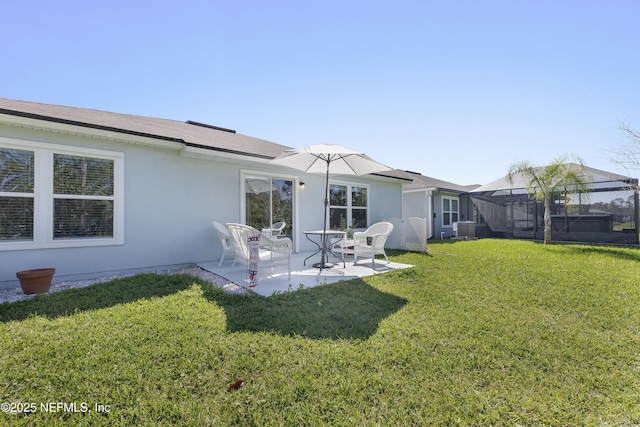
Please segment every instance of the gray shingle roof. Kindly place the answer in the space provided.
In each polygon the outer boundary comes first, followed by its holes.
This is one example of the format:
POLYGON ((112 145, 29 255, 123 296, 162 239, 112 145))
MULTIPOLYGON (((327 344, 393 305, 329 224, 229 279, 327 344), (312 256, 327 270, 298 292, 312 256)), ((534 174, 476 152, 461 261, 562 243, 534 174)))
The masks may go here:
POLYGON ((401 170, 396 169, 396 170, 385 172, 386 174, 400 178, 409 179, 413 182, 402 185, 404 190, 414 190, 426 188, 437 188, 443 190, 449 190, 457 192, 468 192, 480 185, 460 185, 423 175, 419 173, 401 170))
POLYGON ((0 114, 6 114, 40 120, 105 130, 126 134, 142 136, 184 143, 189 146, 200 147, 220 151, 262 158, 274 158, 290 147, 225 130, 202 126, 179 121, 72 107, 6 99, 0 97, 0 114))

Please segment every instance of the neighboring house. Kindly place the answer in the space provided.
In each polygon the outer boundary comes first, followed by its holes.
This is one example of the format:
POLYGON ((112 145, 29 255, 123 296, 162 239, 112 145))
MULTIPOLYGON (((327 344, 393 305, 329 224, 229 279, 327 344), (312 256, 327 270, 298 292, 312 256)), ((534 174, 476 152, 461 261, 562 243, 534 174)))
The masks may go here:
MULTIPOLYGON (((316 247, 304 237, 303 230, 322 228, 325 181, 323 175, 311 175, 270 165, 269 161, 290 147, 239 134, 234 131, 194 122, 185 122, 38 103, 0 99, 0 288, 12 285, 17 270, 55 266, 57 278, 68 276, 96 276, 114 272, 135 271, 220 259, 222 251, 211 221, 248 223, 259 228, 276 221, 288 222, 284 234, 292 238, 296 252, 310 250, 316 247)), ((386 218, 402 217, 402 184, 407 180, 385 173, 363 176, 331 176, 332 191, 343 196, 332 199, 332 213, 360 226, 366 226, 386 218)))
POLYGON ((465 221, 475 221, 473 207, 470 203, 467 193, 479 185, 463 186, 422 175, 416 172, 395 170, 387 173, 400 178, 411 180, 403 185, 403 220, 413 217, 427 218, 427 237, 436 239, 447 238, 455 236, 455 223, 465 221))
MULTIPOLYGON (((386 174, 410 180, 403 185, 403 221, 413 217, 427 218, 427 238, 440 239, 467 235, 468 230, 472 230, 474 237, 520 238, 542 240, 544 227, 542 202, 536 201, 527 196, 526 183, 521 176, 512 183, 505 177, 482 186, 477 185, 463 186, 408 171, 394 170, 386 174)), ((588 167, 585 170, 589 191, 579 194, 559 195, 552 200, 551 210, 553 239, 559 241, 573 241, 638 245, 639 238, 637 225, 640 221, 640 202, 638 192, 638 179, 588 167)))

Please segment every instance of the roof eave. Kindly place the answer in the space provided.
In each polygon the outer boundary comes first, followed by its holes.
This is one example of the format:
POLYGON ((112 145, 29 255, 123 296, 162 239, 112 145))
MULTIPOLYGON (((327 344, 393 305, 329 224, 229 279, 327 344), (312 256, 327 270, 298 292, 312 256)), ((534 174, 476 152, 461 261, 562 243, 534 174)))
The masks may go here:
POLYGON ((85 128, 109 131, 110 132, 120 133, 137 136, 141 136, 156 139, 178 142, 185 142, 181 139, 168 137, 159 135, 149 134, 118 128, 84 122, 70 120, 24 112, 4 109, 0 109, 0 114, 5 114, 34 120, 38 120, 85 128))
POLYGON ((0 108, 0 122, 10 126, 14 126, 42 130, 52 131, 76 135, 82 135, 96 138, 121 141, 174 149, 180 149, 185 143, 183 140, 121 129, 117 128, 70 120, 18 111, 3 109, 0 108))
POLYGON ((0 108, 0 122, 9 125, 35 129, 50 130, 71 134, 82 135, 110 140, 116 140, 164 148, 180 150, 184 156, 201 158, 208 157, 215 159, 223 158, 228 159, 232 158, 243 159, 249 158, 269 160, 271 157, 263 155, 191 143, 180 138, 175 138, 154 134, 145 133, 114 127, 41 115, 20 111, 9 110, 0 108))
POLYGON ((251 164, 260 163, 265 163, 272 158, 271 157, 230 150, 218 149, 212 147, 202 146, 195 144, 187 144, 189 143, 183 145, 180 154, 183 157, 195 158, 199 159, 217 161, 223 161, 234 160, 243 163, 251 164))
POLYGON ((371 173, 370 175, 371 175, 384 178, 394 180, 394 181, 409 182, 407 183, 413 182, 413 180, 406 178, 390 175, 383 172, 379 172, 375 173, 371 173))

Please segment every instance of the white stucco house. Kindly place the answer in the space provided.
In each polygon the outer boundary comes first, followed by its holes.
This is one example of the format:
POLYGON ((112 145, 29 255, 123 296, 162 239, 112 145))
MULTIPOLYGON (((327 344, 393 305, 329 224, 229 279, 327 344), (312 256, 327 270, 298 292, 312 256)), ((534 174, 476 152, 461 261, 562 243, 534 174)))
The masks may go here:
MULTIPOLYGON (((114 272, 135 271, 217 260, 223 254, 211 221, 248 223, 257 227, 280 220, 287 222, 285 234, 293 239, 295 252, 313 250, 313 244, 304 238, 303 230, 322 228, 325 176, 305 174, 292 169, 278 168, 268 162, 289 147, 237 133, 231 130, 189 121, 179 121, 5 99, 0 99, 0 288, 15 286, 17 270, 55 266, 57 280, 99 276, 114 272)), ((330 221, 363 227, 388 218, 402 218, 403 201, 402 186, 408 179, 388 172, 363 176, 332 176, 330 182, 332 195, 330 221)), ((300 146, 306 145, 302 134, 300 146)))

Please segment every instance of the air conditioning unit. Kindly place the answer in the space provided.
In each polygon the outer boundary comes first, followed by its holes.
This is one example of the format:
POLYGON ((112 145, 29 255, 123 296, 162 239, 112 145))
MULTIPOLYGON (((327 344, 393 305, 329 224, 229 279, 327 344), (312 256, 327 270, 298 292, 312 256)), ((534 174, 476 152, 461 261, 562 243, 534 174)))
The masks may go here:
POLYGON ((454 223, 454 230, 456 234, 456 237, 469 238, 475 238, 475 223, 472 221, 462 221, 454 223))

